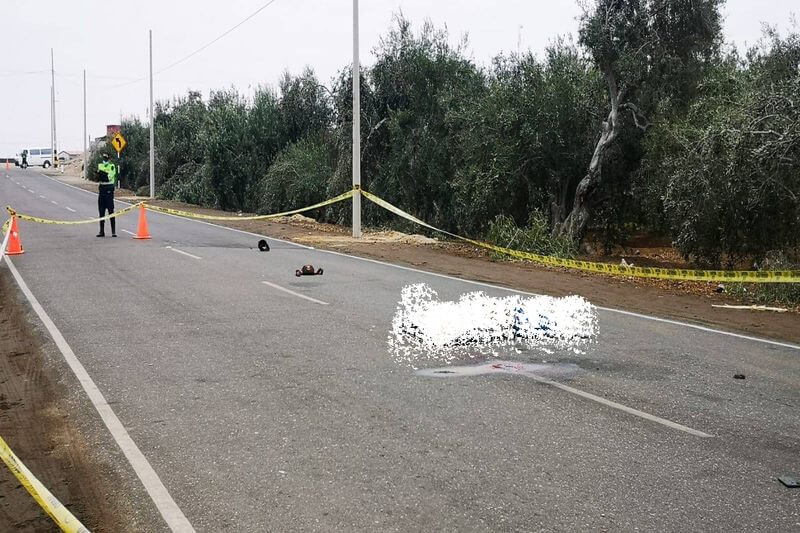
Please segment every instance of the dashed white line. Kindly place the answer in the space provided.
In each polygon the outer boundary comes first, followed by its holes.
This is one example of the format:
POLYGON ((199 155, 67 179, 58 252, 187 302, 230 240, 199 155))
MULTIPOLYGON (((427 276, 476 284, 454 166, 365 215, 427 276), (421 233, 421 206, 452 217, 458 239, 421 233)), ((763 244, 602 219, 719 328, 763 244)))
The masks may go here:
POLYGON ((166 246, 166 249, 168 249, 177 253, 196 259, 203 259, 200 257, 192 254, 172 247, 170 246, 166 246))
POLYGON ((66 209, 71 212, 75 213, 77 211, 68 206, 65 206, 65 210, 66 209))
POLYGON ((34 190, 32 189, 26 189, 32 194, 36 194, 34 190))
POLYGON ((7 259, 7 263, 18 285, 56 344, 109 431, 138 476, 171 531, 194 532, 194 529, 184 514, 173 499, 159 477, 126 429, 59 330, 35 297, 11 261, 7 259))
POLYGON ((262 283, 273 288, 287 293, 292 295, 312 302, 321 305, 329 305, 328 303, 296 292, 278 285, 266 281, 262 281, 262 283))
POLYGON ((45 199, 47 198, 43 195, 39 195, 39 198, 44 199, 45 199))
POLYGON ((58 205, 58 203, 56 201, 52 200, 51 199, 51 203, 54 205, 58 205))
POLYGON ((623 405, 590 393, 582 391, 554 381, 532 374, 527 375, 537 381, 601 404, 624 412, 695 436, 705 438, 711 438, 714 436, 703 432, 639 410, 623 405))

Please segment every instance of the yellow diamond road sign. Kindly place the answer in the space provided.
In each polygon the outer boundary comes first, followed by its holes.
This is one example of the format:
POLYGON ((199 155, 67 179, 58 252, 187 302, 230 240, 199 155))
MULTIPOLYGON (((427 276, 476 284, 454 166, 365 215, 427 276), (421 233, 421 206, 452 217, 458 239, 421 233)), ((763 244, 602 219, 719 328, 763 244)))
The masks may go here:
POLYGON ((118 154, 123 150, 127 143, 125 139, 120 132, 118 132, 112 137, 111 142, 118 154))

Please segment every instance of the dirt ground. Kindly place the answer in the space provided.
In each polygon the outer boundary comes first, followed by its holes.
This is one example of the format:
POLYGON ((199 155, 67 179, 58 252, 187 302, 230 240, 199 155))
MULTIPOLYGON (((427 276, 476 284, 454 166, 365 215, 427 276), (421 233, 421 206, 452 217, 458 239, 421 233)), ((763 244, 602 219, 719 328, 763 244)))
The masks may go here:
MULTIPOLYGON (((366 230, 362 239, 356 240, 349 237, 349 228, 321 223, 300 214, 271 221, 233 221, 216 223, 248 231, 317 247, 408 266, 424 270, 517 289, 558 296, 578 293, 597 305, 691 322, 732 331, 800 343, 800 309, 792 308, 786 313, 763 311, 716 308, 712 305, 733 305, 746 303, 726 293, 716 293, 717 283, 665 281, 602 275, 551 267, 520 261, 493 261, 485 250, 463 243, 442 241, 419 235, 407 235, 399 232, 366 230)), ((641 238, 632 240, 627 247, 615 249, 610 256, 603 256, 599 251, 581 259, 619 263, 624 258, 628 263, 643 266, 686 267, 685 263, 667 243, 641 238)), ((232 216, 232 213, 164 200, 154 200, 153 204, 197 213, 232 216)), ((50 171, 51 175, 73 185, 96 191, 96 185, 77 177, 50 171)), ((144 200, 123 189, 116 194, 119 199, 133 202, 144 200)))
MULTIPOLYGON (((64 403, 65 394, 47 363, 39 341, 27 321, 25 309, 19 299, 19 292, 7 268, 1 267, 0 272, 0 435, 34 475, 91 531, 122 531, 119 508, 110 499, 109 481, 102 473, 102 468, 93 461, 87 442, 77 432, 64 403)), ((0 531, 49 532, 59 530, 6 466, 0 461, 0 531)))

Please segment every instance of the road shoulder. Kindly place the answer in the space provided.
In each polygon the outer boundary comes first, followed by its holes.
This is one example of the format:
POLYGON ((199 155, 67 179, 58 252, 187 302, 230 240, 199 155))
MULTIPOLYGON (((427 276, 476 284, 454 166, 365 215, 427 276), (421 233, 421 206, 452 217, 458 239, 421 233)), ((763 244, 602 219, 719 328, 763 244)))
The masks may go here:
MULTIPOLYGON (((47 352, 45 339, 31 324, 27 310, 8 270, 3 267, 0 271, 0 395, 0 433, 15 453, 41 482, 91 531, 132 531, 131 507, 114 468, 98 455, 98 439, 87 439, 85 415, 68 389, 69 379, 62 378, 57 364, 47 352)), ((0 531, 52 531, 56 526, 5 466, 0 466, 0 524, 0 531)))

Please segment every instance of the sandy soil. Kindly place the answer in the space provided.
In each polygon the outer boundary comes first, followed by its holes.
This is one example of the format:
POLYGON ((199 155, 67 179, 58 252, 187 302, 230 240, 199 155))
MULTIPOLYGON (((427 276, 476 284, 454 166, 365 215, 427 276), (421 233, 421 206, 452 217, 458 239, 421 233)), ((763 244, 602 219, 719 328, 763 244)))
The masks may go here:
MULTIPOLYGON (((91 531, 123 531, 121 507, 111 499, 110 481, 103 473, 102 466, 94 462, 89 446, 76 429, 70 414, 66 409, 65 395, 48 366, 40 344, 26 320, 25 308, 18 299, 18 291, 7 269, 0 270, 0 433, 15 453, 44 485, 91 531)), ((58 531, 56 526, 2 462, 0 462, 0 531, 39 532, 58 531)))

